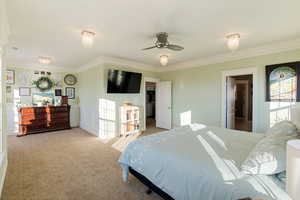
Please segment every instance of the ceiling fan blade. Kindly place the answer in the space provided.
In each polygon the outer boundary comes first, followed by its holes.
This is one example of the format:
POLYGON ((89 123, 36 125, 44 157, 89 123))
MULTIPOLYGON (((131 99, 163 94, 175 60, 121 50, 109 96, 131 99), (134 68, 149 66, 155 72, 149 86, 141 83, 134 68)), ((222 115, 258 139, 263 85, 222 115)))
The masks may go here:
POLYGON ((143 50, 147 50, 152 49, 157 47, 155 46, 151 46, 153 47, 150 47, 142 49, 143 50))
POLYGON ((185 48, 178 45, 170 44, 166 46, 166 48, 176 51, 180 51, 184 49, 185 48))

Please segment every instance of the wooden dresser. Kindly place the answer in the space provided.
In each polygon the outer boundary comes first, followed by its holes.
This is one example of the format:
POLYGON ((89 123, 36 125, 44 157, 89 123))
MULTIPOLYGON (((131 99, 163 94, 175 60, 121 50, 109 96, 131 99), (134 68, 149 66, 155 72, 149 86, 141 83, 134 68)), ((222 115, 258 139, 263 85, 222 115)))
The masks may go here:
POLYGON ((68 129, 70 129, 70 106, 48 106, 46 107, 24 107, 19 109, 19 132, 18 136, 21 136, 26 135, 32 133, 37 133, 49 131, 68 129))

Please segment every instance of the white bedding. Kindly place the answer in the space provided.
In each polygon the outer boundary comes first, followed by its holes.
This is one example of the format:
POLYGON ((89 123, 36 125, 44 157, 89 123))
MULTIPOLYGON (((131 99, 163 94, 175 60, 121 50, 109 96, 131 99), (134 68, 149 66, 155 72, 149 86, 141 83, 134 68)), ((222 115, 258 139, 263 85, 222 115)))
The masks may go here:
POLYGON ((279 180, 272 176, 258 175, 246 175, 240 172, 240 166, 256 143, 261 139, 262 135, 258 134, 254 134, 215 127, 209 127, 199 124, 192 125, 183 127, 164 132, 143 137, 130 143, 121 156, 119 162, 123 169, 123 177, 126 182, 128 175, 128 170, 129 166, 150 180, 150 181, 177 200, 236 200, 240 198, 251 197, 256 197, 273 200, 288 200, 290 199, 284 190, 284 186, 279 180))

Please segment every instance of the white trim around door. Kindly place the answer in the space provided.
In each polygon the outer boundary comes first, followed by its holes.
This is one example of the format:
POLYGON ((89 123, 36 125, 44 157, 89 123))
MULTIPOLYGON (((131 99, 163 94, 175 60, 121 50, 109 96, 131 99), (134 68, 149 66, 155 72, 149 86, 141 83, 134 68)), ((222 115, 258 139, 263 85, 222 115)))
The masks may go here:
POLYGON ((229 76, 235 76, 252 74, 253 76, 253 94, 252 99, 253 97, 253 101, 252 128, 252 132, 256 132, 257 128, 258 110, 258 85, 257 68, 243 68, 239 69, 222 71, 221 91, 221 126, 225 128, 226 128, 226 78, 229 76))
POLYGON ((146 112, 146 82, 152 82, 156 83, 160 82, 160 79, 149 77, 145 77, 144 80, 143 84, 144 88, 144 111, 143 113, 144 117, 143 115, 144 119, 144 123, 143 130, 146 130, 146 117, 147 119, 146 112))

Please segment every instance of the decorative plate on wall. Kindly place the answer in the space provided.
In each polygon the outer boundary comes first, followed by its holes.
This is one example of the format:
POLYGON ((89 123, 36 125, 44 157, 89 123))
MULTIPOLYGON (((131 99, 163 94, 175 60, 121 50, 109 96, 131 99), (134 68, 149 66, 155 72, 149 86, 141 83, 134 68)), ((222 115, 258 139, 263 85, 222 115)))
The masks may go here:
POLYGON ((67 74, 64 78, 64 80, 65 84, 70 85, 75 85, 77 82, 77 78, 72 74, 67 74))

